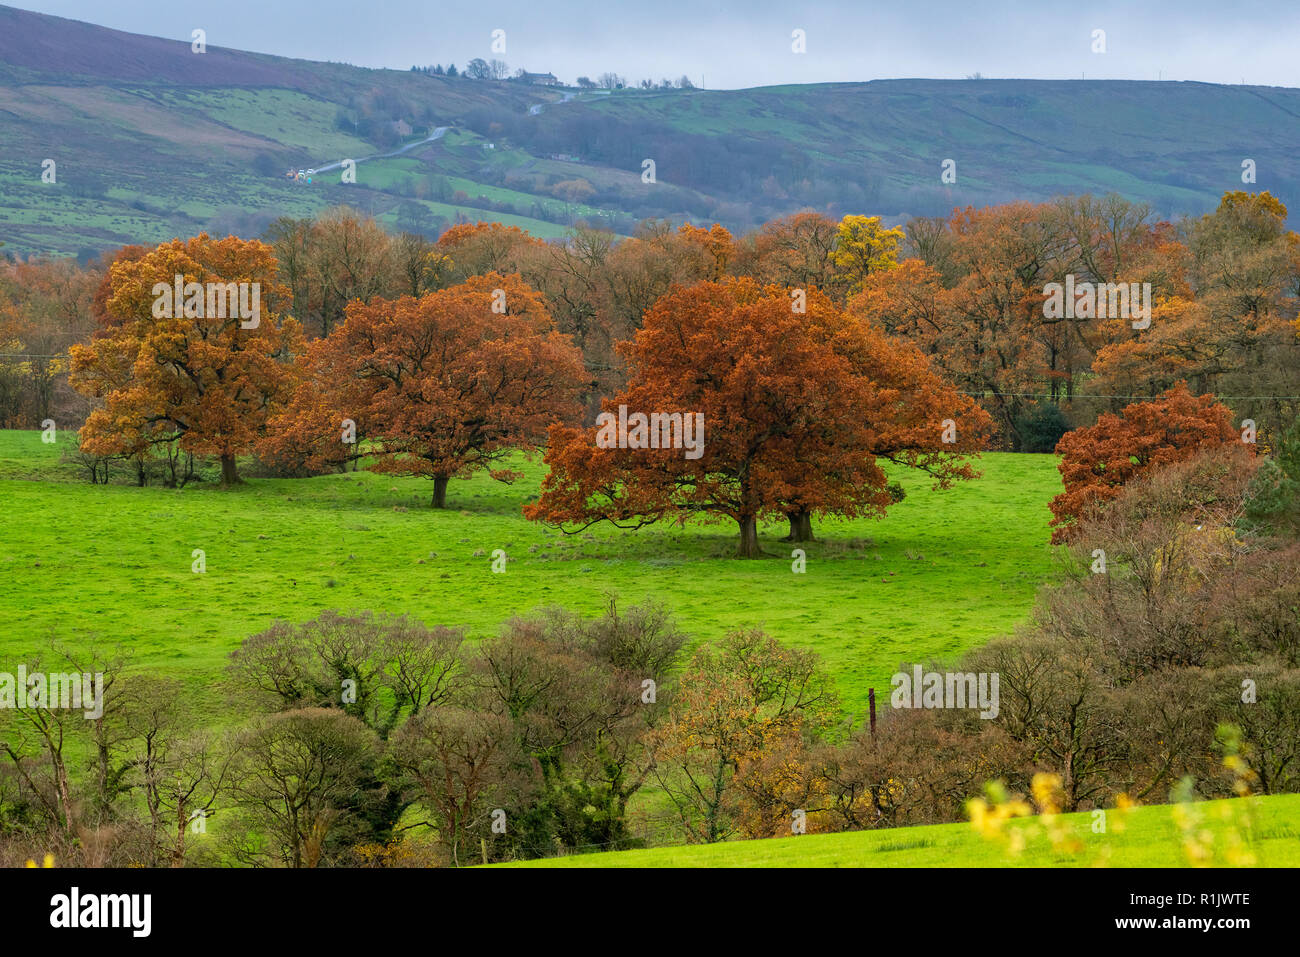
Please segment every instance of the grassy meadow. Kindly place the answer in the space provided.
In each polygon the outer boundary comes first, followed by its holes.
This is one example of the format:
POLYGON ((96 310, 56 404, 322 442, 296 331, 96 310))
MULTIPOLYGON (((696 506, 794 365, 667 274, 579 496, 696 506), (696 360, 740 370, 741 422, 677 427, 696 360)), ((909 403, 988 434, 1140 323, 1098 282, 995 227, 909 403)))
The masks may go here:
MULTIPOLYGON (((1108 811, 1106 833, 1094 833, 1092 812, 1062 815, 1062 832, 1079 845, 1073 852, 1055 850, 1040 819, 1016 819, 1007 826, 1023 833, 1024 849, 1014 854, 962 823, 742 841, 567 856, 496 866, 561 867, 1058 867, 1063 866, 1176 867, 1188 864, 1184 834, 1170 805, 1134 808, 1126 814, 1108 811)), ((1253 799, 1252 850, 1259 867, 1300 867, 1300 794, 1253 799)), ((1240 800, 1199 802, 1193 809, 1202 826, 1213 833, 1216 851, 1207 863, 1223 866, 1225 838, 1234 829, 1244 837, 1249 812, 1240 800)))
POLYGON ((817 650, 835 676, 846 710, 861 714, 871 686, 886 692, 890 675, 903 663, 948 658, 1010 630, 1028 615, 1037 586, 1051 574, 1047 503, 1060 483, 1051 455, 985 454, 980 479, 935 493, 921 473, 895 472, 909 494, 884 520, 817 522, 819 541, 806 545, 807 572, 794 575, 784 525, 760 529, 768 560, 734 560, 735 528, 729 525, 671 525, 628 531, 601 526, 571 536, 523 520, 521 506, 535 498, 545 466, 519 460, 525 478, 509 487, 482 475, 450 484, 446 511, 429 509, 432 482, 360 472, 297 480, 253 479, 233 491, 192 484, 183 490, 91 485, 82 469, 59 460, 76 436, 63 432, 57 445, 42 444, 39 431, 0 431, 0 660, 16 664, 56 640, 121 645, 135 662, 184 678, 204 695, 238 642, 279 619, 308 620, 327 608, 405 613, 430 623, 466 627, 472 638, 493 634, 511 616, 553 603, 594 615, 615 595, 622 605, 654 597, 664 603, 693 641, 714 639, 739 626, 762 626, 784 643, 817 650), (490 570, 496 548, 509 556, 505 574, 490 570), (203 550, 206 572, 192 572, 193 550, 203 550))

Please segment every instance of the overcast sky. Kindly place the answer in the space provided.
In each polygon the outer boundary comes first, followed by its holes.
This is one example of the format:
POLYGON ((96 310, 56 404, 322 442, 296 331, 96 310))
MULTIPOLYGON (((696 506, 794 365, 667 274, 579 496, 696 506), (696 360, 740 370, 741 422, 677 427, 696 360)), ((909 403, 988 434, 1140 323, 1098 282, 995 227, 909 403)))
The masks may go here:
POLYGON ((803 4, 770 0, 600 0, 509 0, 503 3, 426 0, 88 0, 2 0, 11 6, 83 20, 131 32, 188 40, 194 28, 206 29, 209 44, 302 58, 398 69, 496 56, 515 68, 553 72, 564 81, 612 70, 632 80, 687 76, 711 88, 910 77, 962 78, 977 72, 987 77, 1169 79, 1300 87, 1300 0, 912 0, 903 3, 854 0, 803 4), (807 53, 793 54, 791 35, 796 28, 805 32, 807 53), (492 53, 492 31, 505 30, 505 55, 492 53), (1093 53, 1093 31, 1105 30, 1105 53, 1093 53))

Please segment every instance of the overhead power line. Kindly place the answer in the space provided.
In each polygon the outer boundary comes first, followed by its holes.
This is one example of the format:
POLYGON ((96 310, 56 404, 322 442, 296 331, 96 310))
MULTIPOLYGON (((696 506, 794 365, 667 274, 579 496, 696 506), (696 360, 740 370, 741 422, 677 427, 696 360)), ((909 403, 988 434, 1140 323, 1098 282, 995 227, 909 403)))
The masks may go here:
MULTIPOLYGON (((1021 393, 959 392, 961 394, 977 398, 995 397, 999 396, 1055 399, 1065 401, 1071 401, 1078 399, 1152 400, 1158 396, 1146 395, 1115 395, 1075 394, 1069 397, 1057 396, 1047 393, 1021 393)), ((1253 399, 1276 400, 1300 400, 1300 395, 1281 396, 1222 395, 1211 393, 1218 399, 1253 399)))
MULTIPOLYGON (((1053 395, 1049 393, 1020 393, 1004 392, 998 393, 961 391, 960 394, 976 398, 988 398, 1000 396, 1024 398, 1055 399, 1059 401, 1073 401, 1078 399, 1123 400, 1137 401, 1155 399, 1153 395, 1119 395, 1075 394, 1068 397, 1053 395)), ((1300 395, 1224 395, 1214 394, 1216 399, 1237 400, 1300 400, 1300 395)), ((0 353, 0 359, 69 359, 69 354, 12 354, 0 353)), ((612 366, 588 366, 593 370, 613 370, 612 366)))

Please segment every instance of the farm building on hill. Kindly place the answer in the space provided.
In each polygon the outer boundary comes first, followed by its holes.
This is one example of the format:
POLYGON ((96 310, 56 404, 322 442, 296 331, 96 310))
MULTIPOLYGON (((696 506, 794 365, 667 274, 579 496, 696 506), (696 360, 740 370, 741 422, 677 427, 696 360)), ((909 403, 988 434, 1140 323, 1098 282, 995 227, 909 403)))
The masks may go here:
POLYGON ((554 86, 559 85, 559 79, 549 72, 545 73, 532 73, 524 71, 519 79, 527 83, 538 85, 554 86))

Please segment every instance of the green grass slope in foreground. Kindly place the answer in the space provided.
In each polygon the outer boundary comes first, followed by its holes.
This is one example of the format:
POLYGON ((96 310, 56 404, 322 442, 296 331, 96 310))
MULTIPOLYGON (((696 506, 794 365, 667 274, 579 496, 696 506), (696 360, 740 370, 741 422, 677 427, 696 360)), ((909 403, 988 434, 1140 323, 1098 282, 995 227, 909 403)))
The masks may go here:
POLYGON ((44 648, 50 638, 123 644, 140 663, 186 679, 202 695, 241 639, 268 627, 274 619, 307 620, 330 608, 406 613, 431 624, 464 625, 474 638, 492 634, 511 616, 549 603, 596 615, 614 593, 624 605, 651 598, 663 601, 692 640, 712 640, 739 626, 761 625, 782 642, 820 652, 835 677, 847 709, 862 711, 870 687, 885 690, 899 663, 950 658, 1014 627, 1031 609, 1036 587, 1050 574, 1047 503, 1060 486, 1053 456, 990 454, 982 459, 983 478, 933 493, 923 474, 896 471, 909 496, 883 520, 817 522, 818 542, 807 544, 807 573, 794 575, 783 526, 761 529, 769 560, 734 560, 735 525, 663 525, 632 532, 601 526, 571 537, 523 520, 519 507, 535 498, 545 466, 520 461, 526 478, 509 487, 482 476, 451 483, 446 511, 428 509, 431 482, 361 472, 298 480, 253 479, 233 492, 200 485, 180 490, 90 485, 75 468, 58 462, 76 436, 63 432, 58 446, 41 444, 39 432, 7 431, 0 435, 0 662, 16 662, 44 648), (505 574, 491 573, 492 552, 500 548, 510 557, 505 574), (205 551, 206 573, 191 572, 195 548, 205 551))
MULTIPOLYGON (((1172 806, 1139 807, 1126 814, 1107 811, 1107 833, 1094 833, 1092 812, 1064 815, 1060 819, 1080 848, 1073 853, 1055 853, 1039 818, 1013 820, 1008 826, 1025 832, 1025 847, 1019 854, 1009 854, 1002 843, 980 836, 969 823, 963 823, 686 846, 568 856, 498 866, 569 867, 934 867, 1061 866, 1169 867, 1187 865, 1186 838, 1172 806)), ((1208 864, 1222 867, 1227 858, 1222 852, 1231 831, 1254 836, 1248 845, 1259 867, 1300 867, 1300 794, 1252 798, 1253 812, 1242 800, 1214 801, 1192 804, 1196 835, 1208 829, 1213 836, 1208 864), (1246 822, 1253 813, 1253 827, 1247 830, 1246 822)))

